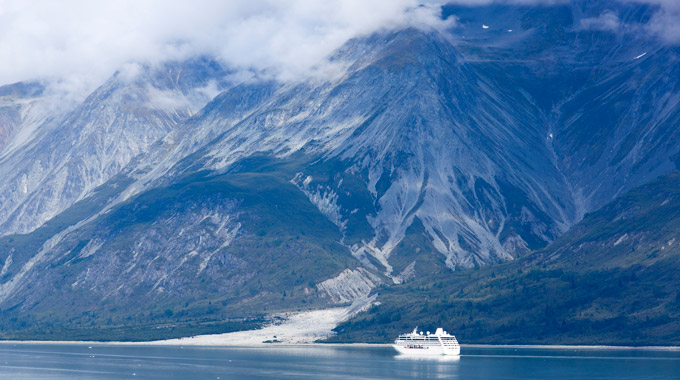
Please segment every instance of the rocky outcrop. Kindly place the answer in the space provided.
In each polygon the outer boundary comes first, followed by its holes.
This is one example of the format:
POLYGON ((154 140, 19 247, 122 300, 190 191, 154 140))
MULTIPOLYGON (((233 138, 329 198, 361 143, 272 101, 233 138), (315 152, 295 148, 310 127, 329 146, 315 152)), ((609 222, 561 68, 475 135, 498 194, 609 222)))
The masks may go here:
POLYGON ((367 296, 373 288, 382 282, 379 277, 362 268, 355 269, 347 269, 343 271, 337 276, 322 282, 316 285, 318 290, 325 293, 334 303, 350 303, 357 299, 367 296))

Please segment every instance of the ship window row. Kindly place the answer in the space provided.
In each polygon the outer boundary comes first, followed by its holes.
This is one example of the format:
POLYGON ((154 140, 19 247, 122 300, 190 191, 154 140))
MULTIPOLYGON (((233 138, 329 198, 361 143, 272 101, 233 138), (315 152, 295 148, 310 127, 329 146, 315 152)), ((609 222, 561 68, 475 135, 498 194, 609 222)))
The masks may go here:
MULTIPOLYGON (((414 338, 406 338, 400 337, 399 340, 419 341, 437 341, 440 340, 436 337, 432 337, 414 338)), ((443 340, 445 339, 443 338, 442 338, 443 340)))
MULTIPOLYGON (((415 342, 432 341, 436 342, 440 340, 439 339, 435 338, 414 338, 416 339, 410 338, 400 338, 397 340, 402 341, 413 341, 415 342)), ((444 342, 456 342, 456 340, 452 339, 448 339, 442 338, 441 340, 444 342)))

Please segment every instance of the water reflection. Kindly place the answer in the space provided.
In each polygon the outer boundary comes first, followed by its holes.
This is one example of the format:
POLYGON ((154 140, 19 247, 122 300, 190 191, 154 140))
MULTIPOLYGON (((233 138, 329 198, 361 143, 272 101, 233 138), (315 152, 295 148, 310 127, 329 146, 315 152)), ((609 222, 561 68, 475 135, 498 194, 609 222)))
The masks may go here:
POLYGON ((413 378, 449 379, 454 379, 459 378, 460 364, 460 356, 435 355, 431 356, 423 355, 408 355, 398 354, 393 356, 397 366, 404 368, 408 368, 412 374, 413 378))
POLYGON ((397 360, 425 361, 434 362, 460 362, 460 356, 442 355, 431 356, 423 355, 410 355, 398 354, 393 357, 397 360))
POLYGON ((261 347, 184 347, 93 345, 54 345, 28 344, 15 346, 0 343, 0 379, 30 380, 34 379, 71 380, 157 379, 170 380, 201 378, 239 379, 243 378, 259 380, 278 379, 304 380, 309 379, 339 380, 358 379, 467 379, 485 380, 490 379, 523 380, 527 378, 547 378, 559 380, 584 379, 610 380, 677 379, 680 372, 680 352, 599 350, 549 349, 490 347, 486 348, 466 347, 462 356, 424 356, 398 355, 390 346, 283 346, 261 347))
POLYGON ((235 352, 239 352, 245 354, 254 354, 265 353, 268 355, 291 356, 301 356, 320 359, 341 357, 347 355, 342 351, 349 351, 341 347, 313 345, 308 346, 300 345, 277 345, 279 346, 261 347, 248 347, 244 346, 228 347, 211 347, 207 346, 203 347, 197 347, 198 349, 211 350, 220 350, 235 352))

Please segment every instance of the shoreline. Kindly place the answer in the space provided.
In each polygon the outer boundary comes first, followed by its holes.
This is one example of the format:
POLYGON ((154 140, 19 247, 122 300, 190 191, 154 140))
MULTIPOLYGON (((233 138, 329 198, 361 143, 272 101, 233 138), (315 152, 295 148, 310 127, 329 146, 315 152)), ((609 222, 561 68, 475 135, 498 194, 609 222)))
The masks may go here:
POLYGON ((535 349, 568 349, 583 350, 587 349, 592 350, 635 350, 658 351, 680 351, 680 346, 627 346, 605 345, 562 345, 564 344, 548 345, 533 344, 525 345, 501 344, 461 344, 461 347, 480 348, 512 348, 535 349))
MULTIPOLYGON (((186 347, 184 346, 205 347, 243 348, 292 347, 391 347, 392 343, 271 343, 249 344, 217 345, 213 344, 209 345, 204 345, 173 343, 171 344, 160 341, 137 341, 133 342, 121 341, 113 341, 109 342, 101 341, 52 341, 30 340, 0 340, 0 345, 27 345, 34 344, 57 345, 65 345, 134 346, 175 347, 186 347)), ((631 350, 654 351, 680 351, 680 346, 625 346, 603 345, 535 345, 497 344, 461 344, 461 348, 491 348, 526 349, 585 350, 631 350)))

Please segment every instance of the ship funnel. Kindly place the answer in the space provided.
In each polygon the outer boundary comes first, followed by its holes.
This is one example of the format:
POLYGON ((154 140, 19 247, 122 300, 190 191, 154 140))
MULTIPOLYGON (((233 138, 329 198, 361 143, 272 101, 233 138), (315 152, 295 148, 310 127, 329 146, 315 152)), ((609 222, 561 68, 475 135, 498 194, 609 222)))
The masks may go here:
POLYGON ((436 333, 435 331, 435 335, 440 336, 445 334, 443 330, 443 328, 437 328, 436 333))

